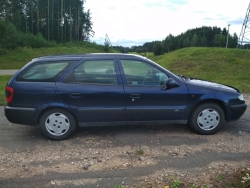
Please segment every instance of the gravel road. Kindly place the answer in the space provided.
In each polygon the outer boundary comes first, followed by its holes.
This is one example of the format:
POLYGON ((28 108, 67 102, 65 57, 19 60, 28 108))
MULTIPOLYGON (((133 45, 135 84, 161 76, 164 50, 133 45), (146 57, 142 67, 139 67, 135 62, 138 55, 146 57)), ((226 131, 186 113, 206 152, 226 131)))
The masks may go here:
MULTIPOLYGON (((185 125, 145 126, 133 126, 111 127, 79 128, 76 134, 67 140, 58 142, 49 140, 45 138, 37 127, 32 127, 13 124, 9 123, 4 116, 3 106, 0 110, 0 187, 69 187, 114 187, 117 185, 121 185, 129 187, 162 187, 169 185, 174 181, 181 181, 184 183, 183 187, 190 187, 193 183, 200 186, 205 185, 213 187, 217 187, 221 184, 217 177, 231 179, 238 170, 250 168, 250 139, 249 135, 250 131, 250 111, 249 107, 243 117, 238 121, 225 124, 221 131, 214 135, 204 136, 195 134, 185 125)), ((250 94, 245 94, 248 105, 250 100, 250 94)))
POLYGON ((0 70, 0 75, 13 75, 19 70, 0 70))

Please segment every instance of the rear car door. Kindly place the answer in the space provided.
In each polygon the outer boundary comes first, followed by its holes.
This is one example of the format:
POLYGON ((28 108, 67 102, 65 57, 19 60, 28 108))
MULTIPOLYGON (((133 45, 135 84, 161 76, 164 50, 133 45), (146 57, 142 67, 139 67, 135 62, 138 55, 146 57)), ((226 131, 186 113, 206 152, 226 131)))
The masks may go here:
POLYGON ((147 61, 140 60, 134 59, 120 59, 121 70, 123 73, 124 86, 126 102, 126 121, 158 121, 164 120, 176 122, 184 121, 187 119, 187 115, 186 111, 188 99, 188 89, 184 83, 180 82, 178 87, 167 89, 165 87, 166 80, 170 77, 167 73, 155 66, 151 63, 147 61))
POLYGON ((57 82, 56 85, 65 106, 76 114, 76 117, 81 126, 83 126, 87 123, 92 122, 102 122, 121 121, 125 121, 125 102, 123 85, 121 84, 121 80, 118 67, 115 59, 105 59, 85 58, 83 62, 76 67, 62 80, 57 82))

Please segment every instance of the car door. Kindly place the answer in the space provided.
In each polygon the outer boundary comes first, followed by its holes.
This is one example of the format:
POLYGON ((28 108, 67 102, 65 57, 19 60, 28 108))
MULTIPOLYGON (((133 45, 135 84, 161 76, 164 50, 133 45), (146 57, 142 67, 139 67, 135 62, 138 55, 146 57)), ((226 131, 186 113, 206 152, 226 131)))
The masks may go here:
POLYGON ((156 120, 179 121, 186 120, 187 118, 186 111, 188 99, 188 91, 186 85, 180 82, 178 87, 173 88, 169 89, 165 87, 166 80, 169 78, 169 75, 165 72, 149 62, 140 60, 130 59, 120 59, 120 64, 121 70, 123 74, 124 86, 126 102, 126 120, 129 121, 158 121, 156 120))
POLYGON ((89 122, 100 122, 121 121, 125 121, 125 102, 123 85, 120 83, 119 72, 117 65, 114 59, 97 59, 89 58, 91 59, 86 59, 78 66, 71 71, 65 78, 62 82, 57 82, 57 88, 59 92, 65 106, 69 109, 75 114, 78 121, 82 126, 89 122))

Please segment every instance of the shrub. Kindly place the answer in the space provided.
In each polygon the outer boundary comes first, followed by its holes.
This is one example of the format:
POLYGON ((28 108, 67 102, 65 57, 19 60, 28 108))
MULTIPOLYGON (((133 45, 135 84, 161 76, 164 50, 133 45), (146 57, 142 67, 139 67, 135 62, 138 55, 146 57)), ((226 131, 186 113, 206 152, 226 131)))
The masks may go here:
POLYGON ((155 56, 163 54, 162 53, 162 47, 160 43, 158 43, 154 45, 153 48, 153 52, 155 56))
POLYGON ((18 33, 15 26, 11 23, 7 23, 6 25, 6 22, 4 28, 1 29, 3 29, 2 32, 3 35, 0 37, 2 37, 1 42, 2 47, 8 49, 13 49, 17 47, 18 47, 17 39, 18 35, 17 35, 18 33))

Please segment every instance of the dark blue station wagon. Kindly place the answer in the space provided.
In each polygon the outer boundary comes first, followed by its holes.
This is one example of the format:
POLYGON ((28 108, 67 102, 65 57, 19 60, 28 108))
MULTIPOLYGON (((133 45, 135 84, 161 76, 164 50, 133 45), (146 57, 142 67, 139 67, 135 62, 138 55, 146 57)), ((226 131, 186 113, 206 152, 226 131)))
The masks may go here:
POLYGON ((212 134, 218 131, 225 122, 233 121, 239 119, 243 114, 247 107, 242 94, 237 89, 232 87, 201 80, 193 79, 180 75, 176 75, 148 59, 141 56, 122 54, 84 54, 82 55, 69 55, 47 56, 34 59, 17 72, 8 82, 5 90, 6 92, 7 105, 5 108, 5 115, 10 122, 20 124, 39 126, 44 135, 53 140, 60 140, 68 138, 75 131, 77 127, 91 126, 131 124, 174 123, 188 124, 193 130, 200 134, 212 134))

